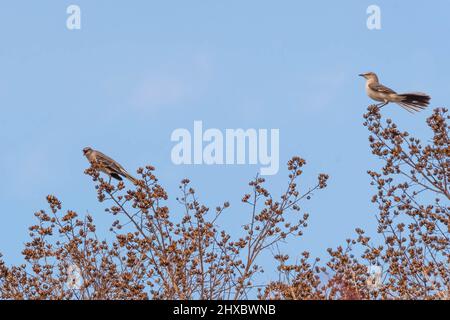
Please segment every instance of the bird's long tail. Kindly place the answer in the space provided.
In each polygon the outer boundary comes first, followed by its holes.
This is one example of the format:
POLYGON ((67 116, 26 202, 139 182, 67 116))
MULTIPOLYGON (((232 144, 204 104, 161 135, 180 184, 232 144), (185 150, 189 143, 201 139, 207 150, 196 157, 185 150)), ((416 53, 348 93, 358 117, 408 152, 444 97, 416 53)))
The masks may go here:
POLYGON ((409 93, 399 94, 397 95, 402 98, 402 100, 396 103, 398 104, 402 107, 406 109, 407 111, 412 112, 416 111, 417 112, 426 108, 429 104, 431 97, 424 93, 417 92, 413 93, 409 93))
POLYGON ((138 180, 129 174, 128 172, 124 171, 122 173, 125 178, 126 178, 135 185, 137 185, 138 180))

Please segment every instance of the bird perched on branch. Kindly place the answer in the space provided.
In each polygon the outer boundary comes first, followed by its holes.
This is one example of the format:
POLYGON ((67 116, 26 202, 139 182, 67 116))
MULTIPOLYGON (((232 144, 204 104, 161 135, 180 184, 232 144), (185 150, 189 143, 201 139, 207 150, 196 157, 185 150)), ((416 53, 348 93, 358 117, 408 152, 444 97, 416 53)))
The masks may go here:
POLYGON ((86 157, 92 166, 96 169, 107 174, 110 178, 112 177, 116 179, 121 181, 123 176, 134 184, 137 184, 137 180, 133 177, 118 163, 114 160, 107 156, 101 152, 93 149, 89 147, 83 148, 83 153, 86 157))
POLYGON ((368 73, 358 74, 366 79, 366 92, 368 96, 374 100, 382 102, 376 105, 379 109, 384 106, 391 102, 395 103, 399 105, 411 113, 425 109, 429 104, 431 98, 427 94, 418 92, 398 94, 393 90, 379 83, 378 77, 375 73, 371 72, 366 72, 368 73))

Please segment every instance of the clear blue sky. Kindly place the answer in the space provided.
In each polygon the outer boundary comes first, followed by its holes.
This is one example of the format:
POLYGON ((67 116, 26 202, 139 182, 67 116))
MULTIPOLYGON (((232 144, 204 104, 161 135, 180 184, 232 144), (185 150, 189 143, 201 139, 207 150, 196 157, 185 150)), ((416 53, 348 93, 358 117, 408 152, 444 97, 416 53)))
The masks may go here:
MULTIPOLYGON (((33 212, 46 207, 45 196, 52 193, 62 200, 65 208, 81 213, 91 212, 97 222, 99 234, 105 236, 112 220, 98 205, 91 180, 82 173, 88 164, 81 151, 86 146, 97 148, 114 158, 131 171, 145 164, 155 165, 161 183, 168 191, 173 201, 178 194, 178 181, 189 176, 203 202, 213 208, 224 201, 230 201, 231 207, 220 223, 222 227, 231 232, 250 218, 250 211, 239 202, 248 188, 247 183, 259 170, 259 166, 176 166, 171 163, 170 152, 173 145, 169 136, 175 128, 192 128, 194 120, 202 120, 205 128, 280 128, 280 170, 277 176, 268 177, 268 186, 277 194, 284 189, 287 176, 285 164, 292 155, 300 155, 308 161, 302 186, 313 185, 319 172, 330 174, 329 186, 302 207, 311 214, 310 226, 301 240, 291 242, 281 248, 295 257, 301 250, 310 249, 314 255, 325 256, 325 248, 339 246, 359 226, 374 233, 376 207, 369 200, 373 193, 366 170, 380 167, 380 162, 371 155, 362 116, 369 102, 364 91, 364 80, 356 76, 363 71, 376 71, 383 83, 398 91, 423 91, 432 95, 432 107, 448 106, 450 99, 450 42, 450 3, 446 1, 281 1, 86 1, 26 1, 2 1, 0 8, 0 150, 1 198, 0 249, 8 263, 19 263, 22 246, 27 239, 27 227, 35 222, 33 212), (79 4, 82 12, 82 30, 69 31, 66 27, 66 9, 69 4, 79 4), (366 28, 366 9, 371 3, 381 6, 382 30, 371 31, 366 28)), ((424 121, 432 108, 413 116, 397 106, 390 105, 382 111, 403 128, 420 136, 429 136, 424 121)))

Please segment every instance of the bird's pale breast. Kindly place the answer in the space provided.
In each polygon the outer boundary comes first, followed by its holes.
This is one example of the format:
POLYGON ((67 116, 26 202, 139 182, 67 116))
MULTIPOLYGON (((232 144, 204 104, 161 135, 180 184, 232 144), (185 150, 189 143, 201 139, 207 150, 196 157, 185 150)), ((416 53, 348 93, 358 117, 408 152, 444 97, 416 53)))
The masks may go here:
POLYGON ((384 102, 385 100, 385 94, 383 93, 378 92, 374 90, 369 87, 369 83, 366 83, 366 92, 369 97, 374 100, 384 102))

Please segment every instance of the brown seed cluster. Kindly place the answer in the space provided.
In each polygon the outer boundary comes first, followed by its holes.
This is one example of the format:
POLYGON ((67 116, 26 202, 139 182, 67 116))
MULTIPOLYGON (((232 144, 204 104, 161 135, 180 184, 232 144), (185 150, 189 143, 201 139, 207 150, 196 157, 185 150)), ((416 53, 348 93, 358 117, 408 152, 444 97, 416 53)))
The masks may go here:
POLYGON ((72 210, 62 212, 62 203, 54 196, 47 196, 50 211, 35 212, 37 223, 29 228, 30 239, 23 250, 24 264, 10 267, 0 258, 0 299, 244 299, 256 296, 261 299, 448 299, 450 295, 450 189, 450 151, 448 135, 448 113, 446 109, 436 109, 426 121, 433 135, 424 142, 399 129, 391 119, 383 119, 377 108, 368 108, 364 124, 370 132, 369 141, 372 152, 382 163, 381 168, 368 171, 375 193, 372 198, 374 219, 378 233, 375 237, 368 237, 364 230, 357 228, 354 237, 335 249, 328 249, 329 258, 323 263, 308 252, 302 252, 293 264, 290 257, 280 250, 292 238, 301 237, 308 225, 309 213, 302 212, 302 203, 327 186, 328 174, 319 174, 316 186, 308 188, 300 184, 306 162, 301 157, 293 157, 287 164, 289 175, 283 192, 277 197, 266 187, 265 180, 257 175, 249 184, 249 193, 243 196, 241 207, 234 207, 226 202, 212 210, 202 204, 188 179, 181 180, 178 207, 168 209, 168 195, 154 174, 155 168, 148 166, 137 171, 141 178, 133 189, 127 190, 123 182, 113 185, 103 179, 94 167, 85 171, 93 180, 99 201, 111 217, 110 236, 100 241, 92 215, 81 216, 72 210), (279 274, 276 281, 260 284, 258 274, 264 271, 259 262, 265 252, 271 252, 279 274), (235 237, 219 227, 223 215, 244 215, 249 218, 235 237))
POLYGON ((318 266, 318 260, 308 261, 309 253, 305 253, 297 264, 289 265, 287 256, 279 255, 275 257, 279 263, 280 281, 273 282, 260 290, 260 298, 265 299, 450 299, 450 293, 450 151, 448 131, 448 122, 450 118, 447 109, 437 108, 427 120, 432 136, 425 144, 419 139, 410 136, 409 132, 402 132, 392 120, 388 119, 384 121, 377 108, 369 108, 364 124, 370 132, 369 140, 372 153, 382 161, 383 165, 380 170, 370 170, 371 184, 377 189, 371 201, 376 205, 375 216, 378 234, 373 240, 357 227, 355 239, 346 239, 346 245, 328 250, 330 257, 324 265, 318 266), (370 271, 371 267, 377 267, 381 270, 378 280, 370 271))

